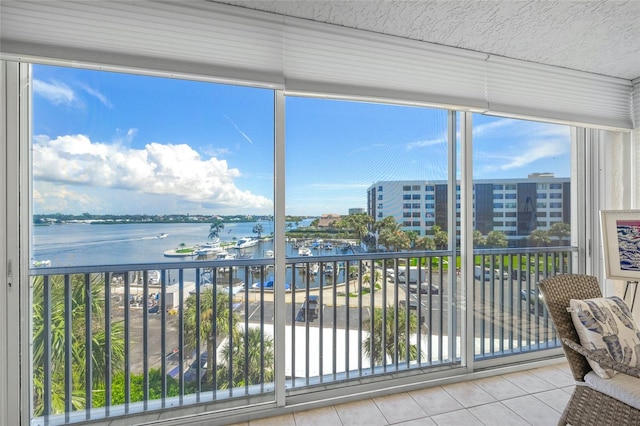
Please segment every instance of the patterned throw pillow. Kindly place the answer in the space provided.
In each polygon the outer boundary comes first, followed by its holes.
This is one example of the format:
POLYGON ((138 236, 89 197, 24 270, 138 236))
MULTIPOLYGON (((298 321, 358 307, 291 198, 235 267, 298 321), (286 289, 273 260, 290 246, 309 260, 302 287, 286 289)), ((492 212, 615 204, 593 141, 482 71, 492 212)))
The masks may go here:
MULTIPOLYGON (((585 347, 607 355, 617 362, 636 367, 640 367, 640 330, 634 321, 631 311, 620 297, 615 297, 580 300, 571 299, 569 308, 575 328, 579 336, 581 345, 585 347)), ((603 378, 611 378, 616 372, 610 369, 603 368, 594 361, 589 360, 589 364, 597 375, 603 378)))

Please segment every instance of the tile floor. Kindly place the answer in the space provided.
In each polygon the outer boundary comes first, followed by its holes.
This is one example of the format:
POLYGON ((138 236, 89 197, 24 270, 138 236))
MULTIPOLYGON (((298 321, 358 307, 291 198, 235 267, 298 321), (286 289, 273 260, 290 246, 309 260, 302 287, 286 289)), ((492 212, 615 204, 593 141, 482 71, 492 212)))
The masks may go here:
POLYGON ((529 425, 542 426, 556 425, 574 387, 567 363, 482 379, 358 401, 237 424, 236 426, 354 426, 358 425, 375 426, 379 425, 444 426, 454 425, 469 426, 529 425))

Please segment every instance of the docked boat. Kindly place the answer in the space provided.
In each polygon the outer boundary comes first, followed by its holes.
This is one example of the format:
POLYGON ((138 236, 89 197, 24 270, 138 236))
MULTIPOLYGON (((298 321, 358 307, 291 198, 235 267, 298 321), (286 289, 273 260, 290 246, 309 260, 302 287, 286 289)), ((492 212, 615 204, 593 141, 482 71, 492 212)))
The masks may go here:
POLYGON ((49 260, 39 260, 41 261, 34 260, 32 263, 33 267, 47 267, 51 266, 51 261, 49 260))
POLYGON ((221 248, 219 239, 215 239, 210 242, 205 243, 199 246, 199 248, 194 251, 195 255, 200 256, 205 256, 218 253, 224 250, 221 248))
POLYGON ((298 248, 298 256, 304 257, 308 256, 312 256, 312 252, 311 251, 308 247, 304 246, 302 246, 298 248))
MULTIPOLYGON (((263 283, 261 282, 254 283, 252 286, 253 289, 261 289, 273 291, 274 289, 274 281, 270 280, 263 283)), ((291 291, 291 287, 290 284, 286 283, 285 286, 285 291, 291 291)))
POLYGON ((224 250, 223 250, 216 254, 215 260, 230 260, 235 259, 237 258, 237 254, 233 253, 230 253, 224 250))
POLYGON ((268 258, 273 258, 274 256, 274 251, 272 250, 266 250, 264 253, 265 257, 268 258))
POLYGON ((234 248, 239 249, 243 249, 254 246, 258 243, 258 240, 254 238, 250 237, 243 237, 238 240, 236 246, 235 244, 234 248))

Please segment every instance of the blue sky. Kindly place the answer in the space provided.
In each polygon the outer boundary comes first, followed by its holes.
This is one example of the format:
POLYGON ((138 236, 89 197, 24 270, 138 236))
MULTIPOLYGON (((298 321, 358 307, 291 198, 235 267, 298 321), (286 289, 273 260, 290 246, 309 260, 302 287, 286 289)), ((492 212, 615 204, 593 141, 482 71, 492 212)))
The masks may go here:
MULTIPOLYGON (((153 214, 172 213, 209 214, 271 214, 273 210, 273 130, 274 96, 270 90, 191 81, 35 65, 33 75, 33 173, 35 213, 153 214)), ((288 97, 286 101, 286 202, 288 214, 317 215, 324 213, 346 214, 349 207, 366 207, 366 188, 380 180, 447 179, 446 112, 434 109, 307 98, 288 97)), ((474 177, 483 179, 527 176, 531 172, 553 172, 559 177, 569 177, 569 127, 509 119, 474 115, 474 177)))

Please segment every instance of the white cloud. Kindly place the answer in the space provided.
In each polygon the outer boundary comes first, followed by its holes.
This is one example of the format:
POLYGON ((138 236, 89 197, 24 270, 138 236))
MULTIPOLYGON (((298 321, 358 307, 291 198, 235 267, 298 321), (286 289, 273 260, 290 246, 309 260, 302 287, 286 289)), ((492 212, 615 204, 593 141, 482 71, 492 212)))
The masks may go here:
POLYGON ((477 138, 478 137, 483 135, 486 133, 490 133, 496 130, 506 126, 514 126, 521 122, 506 118, 501 119, 497 119, 493 121, 486 123, 473 126, 473 136, 477 138))
POLYGON ((411 150, 415 148, 419 148, 428 147, 440 144, 445 144, 447 143, 447 139, 446 135, 443 135, 443 136, 435 139, 425 140, 413 142, 407 144, 406 147, 407 150, 411 150))
POLYGON ((544 159, 551 158, 568 153, 569 149, 569 144, 556 140, 536 140, 529 143, 520 150, 517 155, 509 156, 510 161, 498 167, 502 170, 508 170, 518 168, 536 161, 544 159))
POLYGON ((56 82, 52 83, 47 83, 40 80, 34 79, 32 83, 32 86, 34 94, 42 96, 54 105, 66 104, 64 105, 72 105, 78 100, 73 90, 65 84, 56 82))
MULTIPOLYGON (((68 135, 52 139, 42 136, 35 137, 33 145, 33 181, 42 181, 70 185, 80 185, 99 188, 114 188, 135 191, 141 194, 152 194, 178 197, 186 202, 202 204, 240 211, 250 210, 256 212, 271 208, 273 202, 267 198, 238 188, 233 181, 242 174, 235 168, 229 168, 226 161, 214 158, 204 159, 187 144, 171 145, 149 143, 142 149, 133 149, 114 144, 94 142, 84 135, 68 135)), ((49 193, 48 197, 60 195, 49 193)))
POLYGON ((90 95, 96 98, 104 105, 109 108, 112 108, 112 105, 105 95, 94 89, 85 84, 80 84, 80 87, 90 95))

